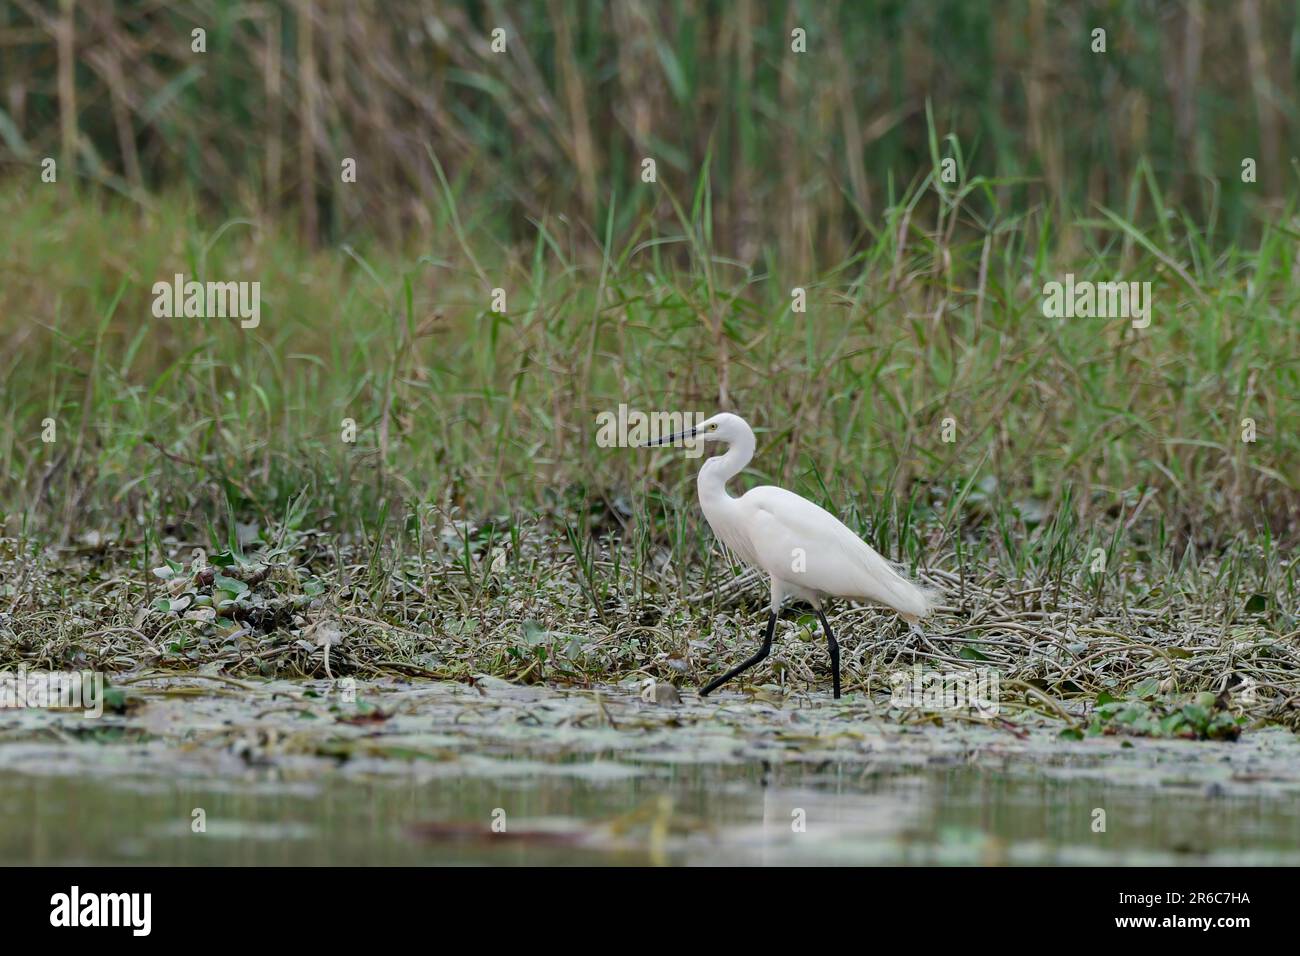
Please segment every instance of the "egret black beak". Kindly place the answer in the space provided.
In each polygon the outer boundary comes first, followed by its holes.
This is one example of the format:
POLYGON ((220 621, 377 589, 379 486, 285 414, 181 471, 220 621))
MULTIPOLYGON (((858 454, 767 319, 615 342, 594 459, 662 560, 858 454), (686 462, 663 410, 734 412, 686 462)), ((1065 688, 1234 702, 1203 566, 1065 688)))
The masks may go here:
POLYGON ((666 445, 696 437, 697 429, 692 428, 685 431, 671 435, 662 437, 645 442, 641 447, 648 447, 666 445))

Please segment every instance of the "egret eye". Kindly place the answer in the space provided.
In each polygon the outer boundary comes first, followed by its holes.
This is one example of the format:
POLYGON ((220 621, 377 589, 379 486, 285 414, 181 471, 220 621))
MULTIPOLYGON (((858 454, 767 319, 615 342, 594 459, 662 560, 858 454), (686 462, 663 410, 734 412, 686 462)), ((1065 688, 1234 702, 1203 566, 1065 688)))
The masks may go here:
POLYGON ((712 423, 709 427, 710 432, 711 431, 716 431, 718 427, 718 423, 712 423))

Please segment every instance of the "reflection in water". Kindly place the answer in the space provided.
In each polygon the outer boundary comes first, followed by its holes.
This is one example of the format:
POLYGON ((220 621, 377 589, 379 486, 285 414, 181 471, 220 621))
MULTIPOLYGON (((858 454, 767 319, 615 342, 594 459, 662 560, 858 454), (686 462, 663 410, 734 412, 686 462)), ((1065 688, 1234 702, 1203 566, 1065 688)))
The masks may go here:
POLYGON ((649 766, 641 776, 542 775, 358 780, 336 773, 304 782, 264 771, 243 781, 170 783, 8 774, 0 781, 0 860, 6 863, 308 864, 825 863, 1001 864, 1202 863, 1296 863, 1300 855, 1300 811, 1294 800, 1112 785, 1093 777, 955 766, 874 771, 857 766, 649 766), (1105 810, 1105 833, 1092 830, 1098 808, 1105 810), (192 832, 201 809, 206 833, 192 832))

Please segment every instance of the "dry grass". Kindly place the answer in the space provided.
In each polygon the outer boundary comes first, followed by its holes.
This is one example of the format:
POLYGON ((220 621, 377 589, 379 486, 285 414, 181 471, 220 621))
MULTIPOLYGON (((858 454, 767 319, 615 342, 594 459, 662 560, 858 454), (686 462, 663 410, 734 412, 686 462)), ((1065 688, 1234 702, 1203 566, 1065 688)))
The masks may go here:
MULTIPOLYGON (((691 689, 752 653, 758 642, 766 596, 765 582, 735 567, 678 574, 670 549, 656 549, 647 565, 637 566, 630 549, 610 539, 587 560, 571 550, 563 530, 539 521, 493 543, 467 526, 446 525, 420 554, 404 553, 400 542, 347 544, 313 533, 289 536, 288 548, 248 542, 247 556, 224 568, 186 566, 167 583, 131 567, 138 553, 110 541, 20 556, 13 541, 3 542, 2 574, 16 585, 0 625, 1 666, 102 668, 111 672, 201 669, 203 673, 241 677, 404 677, 471 681, 485 674, 517 682, 591 686, 651 678, 691 689), (216 598, 223 579, 247 581, 249 589, 206 619, 194 613, 199 595, 216 598), (158 601, 188 595, 183 611, 160 610, 158 601)), ((945 592, 944 603, 921 633, 910 631, 890 613, 870 607, 835 606, 830 617, 841 638, 846 692, 887 693, 889 674, 919 663, 929 672, 997 671, 1005 719, 1023 711, 1082 728, 1102 697, 1169 702, 1208 691, 1224 710, 1250 721, 1300 727, 1300 658, 1294 619, 1266 598, 1242 604, 1226 595, 1224 560, 1190 561, 1155 580, 1146 574, 1128 581, 1120 599, 1100 599, 1096 576, 1011 577, 990 558, 975 562, 949 551, 934 554, 920 578, 945 592)), ((824 639, 811 616, 787 609, 773 656, 734 687, 767 685, 759 696, 825 690, 829 676, 824 639)), ((178 558, 191 552, 190 543, 170 544, 178 558)), ((1251 580, 1234 582, 1249 593, 1251 580)))

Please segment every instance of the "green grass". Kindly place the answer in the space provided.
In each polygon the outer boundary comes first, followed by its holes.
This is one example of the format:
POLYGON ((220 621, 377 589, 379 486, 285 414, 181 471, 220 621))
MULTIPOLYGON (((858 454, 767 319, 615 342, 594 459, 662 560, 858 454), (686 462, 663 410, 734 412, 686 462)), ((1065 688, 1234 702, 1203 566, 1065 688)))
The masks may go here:
MULTIPOLYGON (((948 666, 996 666, 1032 707, 1069 706, 1156 680, 1166 693, 1223 692, 1249 676, 1261 686, 1253 717, 1292 723, 1300 680, 1295 610, 1297 343, 1294 234, 1280 221, 1254 249, 1216 243, 1177 217, 1150 233, 1113 214, 1072 221, 1086 251, 1065 259, 1052 218, 1035 212, 978 223, 964 208, 980 190, 902 197, 863 253, 807 280, 808 313, 791 312, 788 283, 738 267, 710 246, 706 178, 691 197, 676 197, 678 233, 643 229, 596 244, 539 227, 531 247, 502 246, 471 230, 449 187, 438 214, 450 226, 433 247, 306 250, 270 225, 208 223, 184 197, 161 198, 148 212, 119 200, 56 201, 51 191, 9 185, 0 199, 0 246, 12 251, 0 300, 4 387, 0 394, 1 608, 7 662, 96 663, 109 669, 214 664, 233 673, 323 674, 324 656, 311 637, 327 618, 348 636, 332 653, 334 673, 398 673, 466 679, 477 673, 583 683, 648 675, 690 683, 749 653, 760 588, 734 593, 735 572, 714 549, 693 500, 694 461, 677 452, 596 447, 596 413, 618 407, 713 412, 725 393, 760 432, 751 481, 782 483, 832 507, 879 549, 946 591, 945 608, 921 644, 877 613, 839 609, 855 650, 845 655, 848 689, 879 689, 882 670, 918 659, 948 666), (1071 270, 1080 278, 1152 280, 1157 308, 1148 330, 1121 320, 1046 320, 1040 309, 1042 282, 1071 270), (173 273, 263 282, 262 326, 243 331, 234 320, 154 319, 150 286, 173 273), (192 552, 240 551, 242 523, 249 607, 184 569, 185 592, 227 609, 212 623, 156 607, 164 586, 148 570, 192 552), (907 213, 930 203, 962 223, 952 239, 907 213), (507 313, 489 311, 489 288, 507 290, 507 313), (1241 442, 1241 418, 1257 420, 1258 442, 1241 442), (356 444, 340 440, 342 418, 358 422, 356 444), (43 419, 55 419, 57 441, 41 441, 43 419), (942 441, 943 419, 956 419, 956 442, 942 441)), ((791 614, 782 653, 753 677, 802 685, 825 680, 822 644, 791 614)))
POLYGON ((533 511, 609 493, 688 493, 695 464, 678 453, 596 447, 596 415, 624 403, 645 410, 715 411, 726 397, 760 432, 754 474, 872 518, 918 510, 975 523, 1016 506, 1096 530, 1099 518, 1124 519, 1158 545, 1219 547, 1237 537, 1271 534, 1284 547, 1295 543, 1299 331, 1291 319, 1300 298, 1293 232, 1276 223, 1257 249, 1217 248, 1187 226, 1146 235, 1121 218, 1076 221, 1090 251, 1069 262, 1053 258, 1051 218, 1032 214, 989 223, 984 238, 946 242, 907 217, 922 196, 906 196, 864 253, 806 281, 808 312, 793 313, 787 284, 737 267, 707 246, 707 207, 683 210, 678 234, 638 232, 606 245, 575 246, 543 226, 530 249, 504 250, 475 235, 405 252, 345 247, 307 253, 275 228, 236 221, 206 225, 185 201, 167 200, 149 214, 119 202, 60 206, 48 191, 11 186, 0 198, 0 242, 12 252, 0 301, 5 346, 0 421, 0 487, 10 523, 66 538, 72 531, 161 518, 200 528, 233 512, 270 523, 306 488, 305 506, 353 532, 416 502, 480 513, 533 511), (1044 318, 1041 285, 1067 271, 1080 278, 1152 280, 1156 311, 1150 328, 1138 331, 1122 320, 1044 318), (248 331, 228 319, 154 319, 150 286, 174 274, 262 281, 262 326, 248 331), (506 314, 489 311, 492 287, 506 290, 506 314), (358 423, 355 445, 340 440, 345 417, 358 423), (1255 420, 1258 441, 1243 443, 1241 420, 1255 420), (47 417, 56 422, 57 442, 40 440, 47 417))

